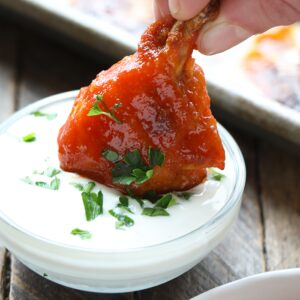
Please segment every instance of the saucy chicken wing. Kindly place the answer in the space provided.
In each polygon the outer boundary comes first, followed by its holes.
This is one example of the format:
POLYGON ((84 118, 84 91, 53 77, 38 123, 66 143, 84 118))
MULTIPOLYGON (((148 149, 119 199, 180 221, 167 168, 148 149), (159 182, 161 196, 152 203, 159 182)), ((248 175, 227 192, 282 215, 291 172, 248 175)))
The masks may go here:
POLYGON ((198 16, 186 22, 176 21, 171 17, 152 23, 142 36, 136 53, 124 58, 109 69, 99 73, 89 86, 81 89, 76 99, 71 113, 59 133, 58 141, 60 163, 63 170, 77 173, 125 193, 130 190, 136 195, 143 195, 151 190, 160 193, 186 190, 192 188, 205 180, 208 167, 224 168, 225 153, 217 129, 216 121, 210 110, 210 102, 202 69, 197 65, 192 57, 196 36, 204 23, 213 18, 217 12, 218 1, 212 1, 198 16))

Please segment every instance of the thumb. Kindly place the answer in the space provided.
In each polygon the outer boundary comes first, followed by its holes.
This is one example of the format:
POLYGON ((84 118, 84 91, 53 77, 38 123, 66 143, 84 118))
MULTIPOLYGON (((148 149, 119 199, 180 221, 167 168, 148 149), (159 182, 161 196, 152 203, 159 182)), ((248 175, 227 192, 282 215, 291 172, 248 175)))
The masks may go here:
POLYGON ((199 50, 205 54, 213 54, 221 52, 237 44, 251 36, 251 35, 263 32, 275 26, 282 25, 287 25, 300 20, 300 0, 254 0, 250 1, 244 0, 223 0, 221 3, 220 14, 216 20, 205 25, 198 38, 197 45, 199 50))

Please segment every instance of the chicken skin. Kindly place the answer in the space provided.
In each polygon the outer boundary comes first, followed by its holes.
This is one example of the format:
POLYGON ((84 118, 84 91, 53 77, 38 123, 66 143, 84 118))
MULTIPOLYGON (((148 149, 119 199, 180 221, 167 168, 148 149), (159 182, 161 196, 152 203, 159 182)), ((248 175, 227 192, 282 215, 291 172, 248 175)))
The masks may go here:
POLYGON ((192 57, 196 36, 202 25, 214 16, 217 10, 218 1, 214 1, 198 16, 186 22, 175 21, 171 16, 151 24, 142 36, 136 53, 124 58, 109 69, 99 73, 89 86, 81 89, 76 99, 72 110, 66 122, 60 130, 58 138, 60 163, 63 170, 80 174, 105 185, 116 189, 123 193, 130 191, 140 196, 152 190, 159 194, 174 191, 183 191, 198 185, 206 179, 207 168, 211 167, 224 168, 225 155, 221 140, 218 134, 216 121, 210 110, 210 102, 202 69, 197 65, 192 57))

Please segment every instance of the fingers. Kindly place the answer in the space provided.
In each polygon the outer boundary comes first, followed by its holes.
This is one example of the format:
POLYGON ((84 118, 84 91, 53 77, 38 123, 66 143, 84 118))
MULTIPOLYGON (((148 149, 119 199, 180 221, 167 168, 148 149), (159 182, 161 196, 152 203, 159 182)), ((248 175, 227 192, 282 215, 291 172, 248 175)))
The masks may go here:
POLYGON ((171 13, 173 17, 179 20, 187 20, 193 17, 198 13, 208 4, 209 0, 154 0, 154 10, 156 19, 159 19, 171 13))
POLYGON ((252 35, 263 32, 272 27, 280 25, 288 25, 300 19, 300 9, 296 8, 299 6, 299 0, 222 0, 220 10, 220 14, 216 20, 205 25, 202 30, 198 38, 197 43, 198 49, 203 53, 208 55, 218 53, 226 50, 246 39, 252 35))
MULTIPOLYGON (((280 25, 287 25, 300 20, 300 0, 221 0, 220 14, 216 20, 205 25, 200 34, 197 41, 198 49, 205 54, 215 54, 226 50, 246 39, 252 35, 263 32, 272 27, 280 25)), ((197 14, 208 4, 209 0, 155 0, 155 14, 157 19, 162 17, 170 13, 177 19, 182 20, 186 20, 192 18, 197 14)))
POLYGON ((168 0, 154 0, 154 9, 155 17, 157 20, 162 18, 170 13, 169 7, 168 0))
POLYGON ((175 18, 179 20, 187 20, 192 18, 196 15, 208 4, 209 0, 169 0, 169 5, 170 11, 174 18, 175 18))
POLYGON ((230 22, 231 21, 227 19, 223 16, 220 16, 217 20, 205 26, 200 33, 196 43, 197 43, 197 47, 200 52, 207 55, 210 55, 222 52, 245 40, 254 34, 254 32, 250 31, 246 28, 230 22))

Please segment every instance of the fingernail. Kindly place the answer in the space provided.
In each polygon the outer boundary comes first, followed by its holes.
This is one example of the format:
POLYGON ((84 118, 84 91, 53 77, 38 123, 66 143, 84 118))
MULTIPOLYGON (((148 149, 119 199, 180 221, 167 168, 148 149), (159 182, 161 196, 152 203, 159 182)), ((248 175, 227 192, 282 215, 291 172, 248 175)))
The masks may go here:
POLYGON ((252 35, 251 33, 244 29, 239 26, 223 22, 216 24, 209 24, 207 29, 204 28, 203 31, 198 38, 197 43, 198 49, 203 53, 209 55, 215 54, 224 51, 246 39, 252 35))
POLYGON ((175 17, 176 17, 180 10, 180 4, 179 0, 169 0, 169 6, 171 14, 175 17))

